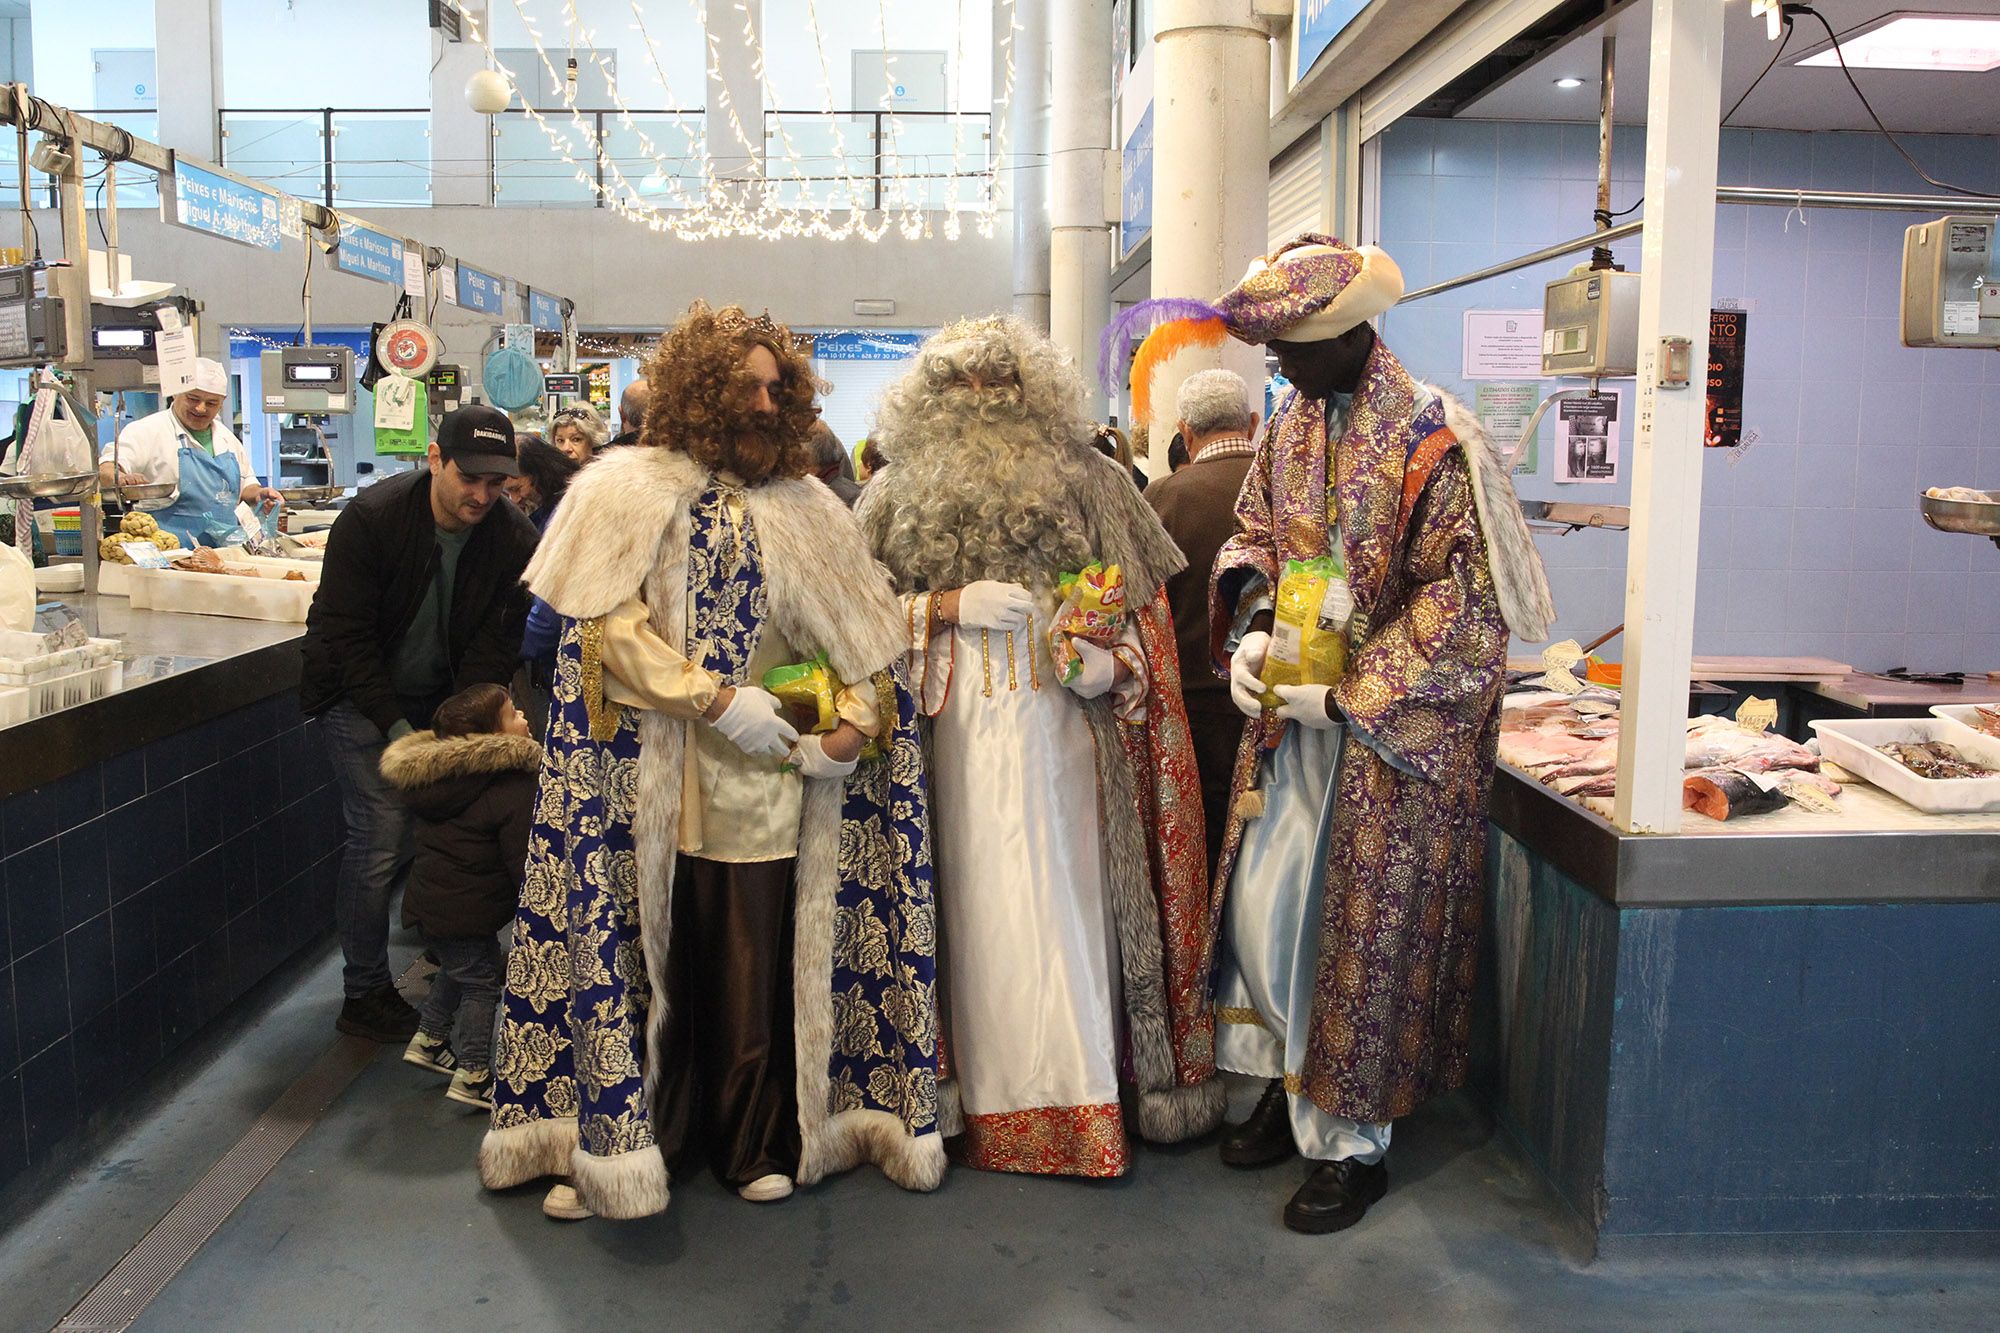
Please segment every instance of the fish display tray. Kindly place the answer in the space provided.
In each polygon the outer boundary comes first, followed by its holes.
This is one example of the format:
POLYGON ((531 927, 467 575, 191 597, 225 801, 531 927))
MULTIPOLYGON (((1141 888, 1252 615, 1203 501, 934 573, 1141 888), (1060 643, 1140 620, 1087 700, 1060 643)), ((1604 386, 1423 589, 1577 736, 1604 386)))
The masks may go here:
POLYGON ((285 567, 296 561, 231 560, 257 569, 256 576, 126 568, 122 579, 134 608, 296 623, 305 622, 318 582, 285 580, 285 567))
POLYGON ((1943 780, 1922 778, 1874 747, 1893 742, 1945 741, 1974 762, 2000 771, 2000 742, 1971 732, 1960 723, 1936 718, 1817 720, 1809 723, 1820 739, 1823 755, 1863 780, 1930 814, 1958 814, 2000 811, 2000 777, 1943 780))
POLYGON ((1933 705, 1929 710, 1932 715, 1950 724, 1948 731, 1952 733, 1943 738, 1949 741, 1961 741, 1968 735, 1989 745, 2000 745, 2000 738, 1994 738, 1978 730, 1976 725, 1977 705, 1933 705))

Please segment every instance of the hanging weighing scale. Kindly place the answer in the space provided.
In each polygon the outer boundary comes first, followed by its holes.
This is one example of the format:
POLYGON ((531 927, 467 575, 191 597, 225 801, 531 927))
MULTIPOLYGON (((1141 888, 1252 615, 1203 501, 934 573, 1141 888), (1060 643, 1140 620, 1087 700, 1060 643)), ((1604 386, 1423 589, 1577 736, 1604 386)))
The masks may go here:
POLYGON ((502 346, 487 356, 482 371, 482 381, 486 396, 493 405, 504 411, 515 411, 538 403, 544 395, 544 382, 542 372, 532 356, 518 348, 502 346))
POLYGON ((392 373, 420 380, 430 372, 442 350, 441 341, 435 331, 420 321, 410 318, 399 318, 384 326, 376 342, 376 355, 381 364, 392 373))

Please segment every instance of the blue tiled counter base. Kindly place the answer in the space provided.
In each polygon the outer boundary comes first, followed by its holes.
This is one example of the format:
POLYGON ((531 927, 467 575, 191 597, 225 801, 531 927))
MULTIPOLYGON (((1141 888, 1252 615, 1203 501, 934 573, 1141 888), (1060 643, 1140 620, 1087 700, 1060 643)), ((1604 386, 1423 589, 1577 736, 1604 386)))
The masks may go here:
POLYGON ((1489 922, 1476 1087, 1601 1245, 1672 1238, 2000 1232, 2000 902, 1618 909, 1543 861, 1521 842, 1495 828, 1489 840, 1489 922))
POLYGON ((0 802, 0 871, 5 887, 5 966, 0 968, 0 1185, 50 1158, 73 1131, 174 1053, 208 1020, 332 926, 335 878, 342 832, 337 791, 316 722, 301 717, 295 692, 287 691, 0 802))

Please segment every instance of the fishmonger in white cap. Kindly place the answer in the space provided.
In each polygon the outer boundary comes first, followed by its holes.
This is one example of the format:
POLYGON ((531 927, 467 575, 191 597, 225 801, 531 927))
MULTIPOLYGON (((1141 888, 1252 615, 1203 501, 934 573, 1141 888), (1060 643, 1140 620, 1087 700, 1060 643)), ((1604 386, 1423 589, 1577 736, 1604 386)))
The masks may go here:
POLYGON ((254 515, 238 503, 268 509, 282 502, 278 492, 262 485, 254 473, 246 447, 218 417, 228 392, 227 373, 219 362, 205 357, 196 361, 193 386, 173 396, 167 408, 131 423, 119 436, 116 446, 116 476, 111 445, 101 454, 100 483, 108 489, 118 480, 126 484, 171 483, 178 487, 169 507, 154 514, 161 527, 174 532, 187 545, 222 545, 237 528, 254 524, 254 515))

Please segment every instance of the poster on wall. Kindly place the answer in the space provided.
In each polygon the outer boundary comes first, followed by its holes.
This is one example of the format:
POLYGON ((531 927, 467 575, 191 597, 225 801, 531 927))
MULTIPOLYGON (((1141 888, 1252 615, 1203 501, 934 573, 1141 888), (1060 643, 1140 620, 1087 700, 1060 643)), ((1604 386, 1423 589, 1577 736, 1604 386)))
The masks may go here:
POLYGON ((1741 310, 1716 309, 1711 311, 1711 319, 1707 375, 1706 446, 1714 448, 1738 447, 1742 443, 1745 360, 1745 341, 1747 313, 1741 310))
POLYGON ((1618 398, 1614 393, 1603 396, 1565 399, 1557 403, 1558 417, 1555 444, 1555 481, 1563 483, 1611 483, 1617 481, 1619 469, 1619 443, 1618 398))
POLYGON ((1538 468, 1538 447, 1535 438, 1522 443, 1527 421, 1540 400, 1540 384, 1532 382, 1520 383, 1481 382, 1475 386, 1475 414, 1495 446, 1504 451, 1518 451, 1513 470, 1516 475, 1535 475, 1538 468))
POLYGON ((1466 380, 1502 379, 1513 380, 1542 377, 1543 310, 1467 310, 1464 314, 1464 328, 1461 377, 1466 380))

